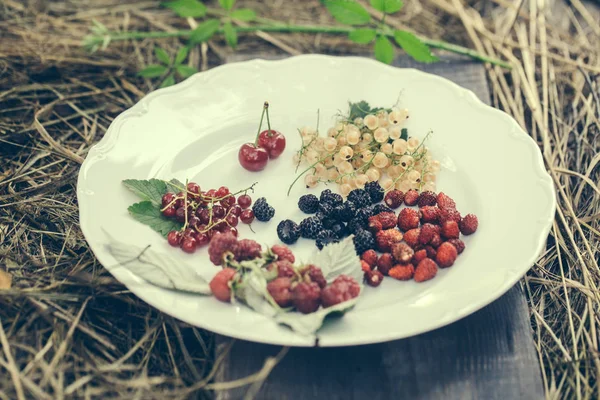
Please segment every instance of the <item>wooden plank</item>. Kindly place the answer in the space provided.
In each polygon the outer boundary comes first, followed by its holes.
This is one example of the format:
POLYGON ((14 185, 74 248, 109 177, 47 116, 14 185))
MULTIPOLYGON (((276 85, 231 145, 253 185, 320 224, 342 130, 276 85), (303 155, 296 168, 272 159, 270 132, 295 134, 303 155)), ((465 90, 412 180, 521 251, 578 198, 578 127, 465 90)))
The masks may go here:
MULTIPOLYGON (((521 287, 517 285, 502 297, 480 311, 443 328, 410 338, 381 344, 339 348, 293 348, 273 370, 258 392, 258 399, 323 399, 334 400, 367 399, 371 400, 412 398, 423 399, 538 399, 544 396, 538 359, 533 345, 527 305, 521 287)), ((488 103, 490 98, 483 65, 454 56, 444 56, 442 62, 429 65, 418 64, 402 57, 394 64, 403 67, 413 67, 443 76, 473 91, 479 98, 488 103)), ((267 357, 276 355, 282 347, 237 341, 225 359, 216 377, 216 381, 223 382, 242 378, 259 371, 267 357)), ((217 393, 218 400, 244 399, 248 387, 217 393)), ((218 353, 232 339, 219 336, 216 340, 218 353)), ((252 56, 238 55, 230 61, 252 58, 252 56)))

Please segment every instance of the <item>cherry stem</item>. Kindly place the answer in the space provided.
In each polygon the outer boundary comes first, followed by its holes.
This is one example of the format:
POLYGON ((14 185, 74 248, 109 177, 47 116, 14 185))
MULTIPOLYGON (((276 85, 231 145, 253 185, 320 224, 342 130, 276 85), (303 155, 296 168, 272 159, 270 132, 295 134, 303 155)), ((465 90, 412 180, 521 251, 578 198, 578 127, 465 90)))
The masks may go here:
POLYGON ((258 145, 259 136, 261 131, 263 120, 264 116, 267 111, 268 107, 268 102, 265 102, 261 116, 261 117, 257 133, 254 144, 256 148, 258 145))
POLYGON ((269 104, 265 100, 264 107, 266 111, 266 113, 268 128, 268 135, 269 137, 272 136, 271 129, 269 114, 269 109, 268 111, 269 104))

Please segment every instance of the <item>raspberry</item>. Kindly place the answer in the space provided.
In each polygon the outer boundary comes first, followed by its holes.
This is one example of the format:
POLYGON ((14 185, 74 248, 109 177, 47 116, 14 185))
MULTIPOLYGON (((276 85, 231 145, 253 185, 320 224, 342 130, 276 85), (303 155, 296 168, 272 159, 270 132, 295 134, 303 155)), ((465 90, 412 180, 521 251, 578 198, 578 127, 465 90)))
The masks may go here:
POLYGON ((346 275, 338 275, 332 283, 332 285, 342 285, 346 286, 346 291, 350 294, 351 298, 357 297, 360 293, 361 288, 354 278, 346 275))
POLYGON ((269 205, 264 197, 259 197, 252 206, 252 210, 256 219, 262 222, 266 222, 273 218, 275 212, 274 208, 269 205))
POLYGON ((261 256, 261 245, 255 241, 250 239, 241 239, 233 248, 233 252, 235 260, 238 261, 252 260, 261 256))
POLYGON ((296 242, 300 236, 300 229, 298 225, 293 221, 288 219, 280 222, 277 227, 277 234, 280 240, 284 243, 288 244, 292 244, 296 242))
POLYGON ((341 274, 331 285, 321 291, 321 299, 322 303, 325 308, 347 301, 358 296, 360 291, 360 287, 354 279, 341 274))
POLYGON ((396 229, 386 229, 388 230, 383 230, 376 233, 376 239, 375 237, 376 244, 376 248, 381 252, 390 252, 393 245, 401 241, 403 236, 401 232, 396 229))
POLYGON ((355 248, 357 254, 359 255, 370 249, 375 249, 375 240, 371 232, 364 230, 360 230, 354 235, 353 241, 355 248))
POLYGON ((385 204, 393 209, 395 209, 401 206, 404 200, 404 194, 401 190, 393 189, 385 195, 384 200, 385 204))
POLYGON ((321 290, 318 284, 314 282, 307 283, 305 282, 300 282, 292 289, 292 302, 298 311, 305 314, 311 313, 315 311, 319 308, 321 301, 320 297, 321 295, 321 290))
POLYGON ((300 210, 307 214, 313 214, 317 212, 319 204, 319 199, 315 195, 311 194, 307 194, 300 197, 298 202, 298 206, 300 210))
POLYGON ((425 249, 421 249, 414 253, 412 260, 413 265, 418 265, 419 262, 428 257, 427 250, 425 249))
POLYGON ((271 248, 271 252, 275 254, 277 256, 277 260, 287 260, 291 263, 295 263, 295 257, 292 251, 287 246, 283 245, 273 245, 271 248))
POLYGON ((418 201, 417 203, 419 207, 430 206, 435 206, 437 202, 436 195, 434 192, 430 191, 423 191, 419 196, 418 201))
POLYGON ((296 273, 294 269, 293 264, 286 260, 279 261, 273 262, 266 267, 270 272, 273 268, 277 268, 277 277, 287 277, 292 278, 296 276, 296 273))
POLYGON ((409 208, 405 208, 400 211, 398 216, 397 223, 399 228, 404 231, 407 231, 411 229, 417 228, 419 225, 420 216, 418 211, 414 209, 409 208))
POLYGON ((424 245, 430 243, 430 242, 435 234, 437 234, 437 227, 429 223, 425 223, 425 224, 421 226, 420 234, 418 239, 420 244, 424 245))
POLYGON ((383 189, 377 181, 372 181, 374 182, 369 182, 365 184, 365 191, 369 194, 371 201, 373 204, 378 203, 382 201, 384 196, 384 191, 383 189))
POLYGON ((457 253, 460 254, 464 251, 465 247, 465 243, 462 240, 458 239, 452 239, 448 240, 448 242, 455 246, 457 250, 457 253))
POLYGON ((320 197, 320 203, 322 204, 326 203, 332 206, 333 207, 340 205, 343 203, 343 199, 341 195, 334 193, 329 189, 326 189, 321 192, 320 197))
POLYGON ((420 229, 421 228, 417 228, 409 230, 405 233, 403 239, 408 245, 414 249, 419 243, 420 229))
POLYGON ((425 206, 420 209, 421 213, 421 222, 425 223, 429 222, 430 223, 434 223, 438 221, 439 215, 439 210, 437 207, 433 206, 425 206))
POLYGON ((405 264, 411 261, 415 252, 410 246, 405 243, 397 243, 392 246, 392 254, 395 260, 399 263, 405 264))
POLYGON ((407 206, 413 206, 417 204, 419 198, 419 194, 416 190, 412 189, 406 193, 404 197, 404 201, 407 206))
POLYGON ((368 263, 369 266, 374 267, 376 266, 378 257, 376 251, 371 249, 364 252, 361 256, 361 260, 363 260, 368 263))
POLYGON ((373 206, 373 211, 374 215, 380 214, 385 212, 386 213, 394 213, 394 212, 391 208, 384 204, 382 204, 380 203, 373 206))
POLYGON ((384 229, 390 229, 395 227, 397 223, 397 216, 392 212, 384 212, 376 215, 374 216, 381 222, 383 230, 384 229))
POLYGON ((361 269, 363 272, 367 272, 372 270, 372 268, 366 261, 362 260, 361 261, 361 269))
POLYGON ((457 250, 451 243, 445 242, 438 247, 436 257, 436 261, 441 268, 445 268, 449 267, 453 265, 458 255, 457 250))
POLYGON ((288 277, 278 277, 272 281, 267 284, 267 290, 276 303, 281 307, 286 308, 292 305, 291 279, 288 277))
POLYGON ((211 261, 214 265, 222 265, 224 256, 228 252, 232 252, 237 243, 237 238, 233 234, 227 233, 226 234, 220 233, 216 233, 212 238, 209 244, 208 251, 209 257, 211 261))
POLYGON ((426 258, 420 261, 415 270, 414 279, 417 282, 423 282, 432 279, 436 276, 437 272, 437 266, 435 262, 429 258, 426 258))
POLYGON ((380 285, 383 280, 383 275, 380 271, 376 270, 368 270, 370 271, 365 271, 364 278, 366 282, 369 286, 376 287, 380 285))
POLYGON ((234 279, 235 275, 237 271, 232 268, 224 268, 215 275, 209 284, 211 291, 216 298, 221 301, 226 302, 230 302, 231 298, 231 289, 229 285, 229 282, 234 279))
POLYGON ((467 214, 466 216, 462 218, 459 224, 460 230, 462 234, 467 235, 473 234, 477 229, 478 227, 478 221, 477 217, 473 214, 467 214))
POLYGON ((436 201, 437 199, 437 204, 440 209, 456 209, 456 204, 453 199, 448 196, 442 192, 440 192, 437 196, 436 201))
POLYGON ((423 248, 426 250, 428 258, 435 259, 437 252, 436 248, 430 245, 428 245, 423 248))
POLYGON ((339 243, 339 238, 332 230, 326 229, 318 233, 316 239, 316 245, 319 250, 321 250, 327 245, 333 243, 339 243))
POLYGON ((412 279, 415 273, 414 266, 409 263, 407 264, 402 264, 396 265, 392 268, 391 268, 389 272, 389 276, 395 279, 400 280, 408 280, 412 279))
POLYGON ((302 275, 305 282, 312 282, 317 283, 320 288, 324 288, 327 283, 320 268, 316 266, 311 264, 306 266, 302 268, 299 272, 302 275))
POLYGON ((441 231, 442 235, 443 236, 447 239, 458 239, 460 234, 458 223, 452 220, 447 220, 441 225, 442 229, 441 231))
POLYGON ((377 269, 384 275, 388 275, 389 270, 392 268, 394 264, 394 260, 392 254, 388 253, 383 253, 379 258, 377 262, 377 269))
POLYGON ((363 189, 355 189, 350 192, 348 196, 348 200, 354 203, 358 209, 364 208, 369 206, 372 204, 371 199, 368 193, 363 189))
POLYGON ((440 208, 439 215, 439 220, 440 224, 442 224, 447 221, 451 220, 456 222, 460 222, 461 218, 461 216, 459 212, 455 209, 449 208, 440 208))
POLYGON ((437 249, 441 244, 443 242, 441 237, 440 234, 436 233, 432 238, 429 244, 435 249, 437 249))
POLYGON ((335 206, 333 214, 334 218, 342 222, 347 222, 354 218, 356 214, 357 209, 355 204, 351 201, 347 201, 341 205, 335 206))
POLYGON ((309 217, 301 221, 299 226, 300 230, 301 236, 308 239, 316 239, 319 232, 323 230, 322 221, 318 218, 314 216, 313 217, 309 217))
POLYGON ((368 228, 371 232, 376 233, 382 230, 383 228, 381 221, 375 216, 374 217, 370 217, 369 220, 368 228))

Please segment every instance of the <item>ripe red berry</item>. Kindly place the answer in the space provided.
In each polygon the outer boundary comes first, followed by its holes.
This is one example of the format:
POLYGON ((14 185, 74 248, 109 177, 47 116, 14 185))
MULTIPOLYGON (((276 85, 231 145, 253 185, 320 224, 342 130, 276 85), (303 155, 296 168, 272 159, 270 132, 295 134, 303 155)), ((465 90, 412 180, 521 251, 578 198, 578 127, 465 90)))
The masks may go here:
POLYGON ((398 263, 403 264, 409 263, 413 257, 415 252, 409 245, 405 243, 397 243, 392 246, 392 254, 394 258, 398 263))
POLYGON ((197 242, 198 247, 204 246, 205 245, 209 243, 210 239, 209 235, 206 233, 202 232, 198 232, 195 237, 197 242))
POLYGON ((452 220, 458 223, 461 219, 461 215, 460 214, 456 209, 450 208, 440 208, 439 215, 439 222, 442 224, 446 221, 452 220))
POLYGON ((321 299, 322 303, 325 308, 347 301, 358 296, 360 292, 360 285, 351 277, 344 275, 340 275, 327 287, 321 291, 321 299))
POLYGON ((181 244, 182 236, 181 232, 177 231, 170 231, 167 236, 167 240, 170 245, 174 247, 177 247, 181 244))
POLYGON ((380 285, 384 278, 380 271, 376 270, 368 270, 370 271, 365 271, 364 276, 365 281, 368 285, 373 287, 377 287, 380 285))
POLYGON ((187 191, 192 193, 193 194, 199 194, 200 192, 200 187, 197 183, 193 182, 189 182, 187 185, 187 191))
POLYGON ((437 249, 436 257, 436 261, 441 268, 445 268, 449 267, 453 265, 458 255, 456 247, 450 243, 444 241, 437 249))
POLYGON ((235 196, 231 195, 230 195, 220 200, 219 204, 220 203, 225 209, 228 209, 234 205, 235 203, 236 205, 236 200, 235 196))
POLYGON ((286 308, 292 306, 292 295, 291 286, 292 280, 288 277, 278 277, 272 281, 267 284, 267 290, 276 303, 281 307, 286 308))
POLYGON ((229 209, 228 213, 237 217, 238 217, 241 215, 242 209, 239 205, 235 205, 229 209))
POLYGON ((415 271, 414 267, 411 263, 402 264, 396 265, 392 268, 391 268, 389 272, 389 276, 395 279, 400 280, 409 280, 413 278, 415 271))
POLYGON ((231 298, 231 294, 230 281, 234 279, 237 271, 232 268, 225 268, 218 272, 213 278, 209 284, 211 291, 216 298, 221 301, 226 302, 230 302, 231 298))
POLYGON ((407 206, 413 206, 417 204, 419 198, 419 194, 416 190, 412 189, 405 194, 404 201, 407 206))
POLYGON ((420 214, 417 210, 410 208, 404 208, 399 212, 397 223, 399 228, 404 231, 407 231, 418 227, 420 222, 420 214))
POLYGON ((436 201, 437 199, 437 204, 440 209, 454 209, 456 208, 456 204, 453 199, 448 196, 442 192, 440 192, 437 196, 436 201))
POLYGON ((356 280, 350 276, 344 275, 338 275, 332 283, 332 285, 345 285, 346 289, 352 299, 356 297, 360 294, 360 286, 356 280))
POLYGON ((309 265, 299 270, 299 272, 303 278, 304 282, 313 282, 318 284, 320 288, 324 288, 327 284, 321 269, 314 265, 309 265))
POLYGON ((367 272, 372 270, 372 268, 366 261, 362 260, 360 260, 361 264, 361 269, 363 272, 367 272))
POLYGON ((222 229, 222 233, 229 233, 235 236, 236 237, 238 237, 239 233, 237 229, 237 228, 230 226, 226 226, 226 227, 222 229))
POLYGON ((295 257, 293 253, 289 247, 282 245, 276 244, 271 247, 271 251, 277 256, 277 260, 286 260, 290 262, 290 263, 294 263, 295 261, 295 257))
POLYGON ((437 222, 439 215, 439 210, 437 207, 433 206, 425 206, 420 209, 421 213, 421 221, 424 223, 433 223, 437 222))
POLYGON ((377 265, 377 261, 378 257, 376 252, 374 252, 376 251, 371 249, 366 251, 361 255, 361 259, 365 261, 370 266, 373 268, 377 265))
POLYGON ((273 267, 277 269, 278 277, 285 277, 292 278, 297 276, 296 272, 292 263, 287 260, 281 260, 272 263, 266 268, 271 271, 273 267))
POLYGON ((395 189, 393 189, 385 195, 384 200, 385 204, 389 207, 393 209, 395 209, 401 206, 404 200, 405 195, 402 191, 395 189))
POLYGON ((437 272, 437 266, 435 262, 429 258, 426 258, 420 261, 415 270, 414 279, 417 282, 423 282, 432 279, 436 276, 437 272))
MULTIPOLYGON (((424 248, 427 253, 427 257, 432 259, 433 260, 435 259, 437 252, 436 248, 430 245, 428 245, 424 248)), ((439 248, 439 245, 438 246, 439 248)))
POLYGON ((292 300, 293 304, 299 312, 306 314, 311 313, 317 310, 321 303, 321 289, 317 283, 313 282, 308 283, 306 282, 300 282, 292 289, 292 300))
POLYGON ((231 250, 234 255, 235 260, 238 261, 252 260, 261 256, 261 245, 257 242, 253 240, 249 239, 242 239, 237 242, 232 248, 231 250))
POLYGON ((210 210, 203 208, 198 208, 196 211, 196 215, 199 219, 201 224, 208 224, 210 220, 210 210))
POLYGON ((242 223, 248 224, 252 223, 254 219, 254 214, 252 210, 250 209, 245 209, 247 210, 243 210, 240 216, 240 219, 242 223))
POLYGON ((448 242, 455 246, 457 250, 457 253, 460 254, 464 251, 465 247, 465 243, 462 240, 458 239, 452 239, 448 240, 448 242))
POLYGON ((415 252, 413 257, 412 260, 413 265, 418 265, 419 262, 428 257, 426 249, 422 249, 415 252))
POLYGON ((397 217, 395 213, 391 212, 382 212, 371 218, 376 218, 380 221, 382 225, 382 229, 387 230, 385 229, 390 229, 395 227, 397 223, 397 217))
POLYGON ((175 212, 175 218, 177 221, 182 223, 185 222, 186 216, 186 211, 184 207, 179 207, 181 208, 177 208, 175 212))
POLYGON ((396 229, 388 229, 377 232, 375 239, 376 239, 376 248, 381 252, 390 252, 393 245, 401 241, 403 237, 402 233, 396 229))
POLYGON ((246 143, 241 146, 238 155, 238 159, 241 165, 247 170, 255 172, 263 170, 266 166, 269 159, 269 153, 263 148, 255 146, 254 143, 246 143))
POLYGON ((197 246, 197 242, 195 238, 193 237, 184 237, 182 241, 181 242, 180 246, 183 251, 187 253, 194 253, 196 250, 197 246))
POLYGON ((216 233, 212 238, 209 244, 208 252, 211 262, 216 265, 222 265, 224 256, 228 252, 232 252, 237 243, 237 239, 234 235, 230 234, 220 233, 216 233))
POLYGON ((465 235, 469 235, 474 233, 477 230, 478 226, 478 221, 477 217, 473 214, 467 214, 466 216, 462 218, 459 225, 461 233, 465 235))
POLYGON ((369 218, 368 227, 369 231, 373 232, 374 233, 381 231, 383 229, 381 221, 375 217, 371 217, 369 218))
POLYGON ((436 226, 433 225, 429 223, 426 223, 421 226, 420 234, 418 239, 420 244, 423 245, 430 243, 434 236, 434 235, 438 233, 437 230, 436 226))
POLYGON ((392 254, 388 253, 383 253, 379 258, 377 262, 377 269, 384 275, 388 275, 389 270, 392 268, 394 264, 394 260, 392 254))
POLYGON ((263 148, 268 152, 270 159, 274 159, 278 157, 282 154, 285 149, 286 145, 286 140, 283 134, 275 130, 272 129, 263 131, 259 134, 258 141, 258 145, 263 148))
POLYGON ((211 198, 212 199, 216 197, 216 190, 214 189, 210 189, 205 193, 205 197, 211 198))
POLYGON ((458 222, 456 222, 452 220, 446 220, 441 226, 441 230, 442 236, 446 238, 447 239, 458 239, 460 235, 459 227, 457 223, 458 222))
POLYGON ((239 218, 234 215, 228 215, 225 219, 228 225, 232 227, 236 227, 237 226, 239 221, 238 219, 239 218))
POLYGON ((162 213, 165 217, 170 218, 171 218, 175 217, 176 213, 176 210, 174 206, 170 206, 162 211, 162 213))
POLYGON ((162 205, 163 209, 165 207, 175 199, 175 195, 173 193, 169 192, 167 193, 165 193, 162 197, 162 205))
POLYGON ((429 243, 433 248, 437 249, 441 244, 443 242, 441 237, 440 234, 436 233, 435 233, 429 243))
POLYGON ((419 196, 417 203, 419 207, 429 206, 433 206, 437 203, 436 195, 434 192, 430 191, 423 191, 419 196))
POLYGON ((215 195, 218 198, 222 198, 230 194, 229 188, 224 186, 221 186, 220 188, 216 190, 215 195))
POLYGON ((251 206, 252 201, 251 197, 249 195, 245 194, 240 196, 239 197, 237 201, 239 205, 242 209, 246 209, 251 206))
POLYGON ((217 204, 212 207, 212 210, 213 218, 222 218, 224 217, 226 213, 224 208, 220 205, 217 204))

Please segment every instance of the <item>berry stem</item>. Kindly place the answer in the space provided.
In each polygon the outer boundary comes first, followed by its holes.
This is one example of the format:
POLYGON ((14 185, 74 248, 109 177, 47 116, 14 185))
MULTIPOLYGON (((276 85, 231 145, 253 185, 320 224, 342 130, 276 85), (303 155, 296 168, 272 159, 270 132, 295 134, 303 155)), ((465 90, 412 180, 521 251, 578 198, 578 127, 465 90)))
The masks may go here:
POLYGON ((268 104, 269 103, 265 102, 261 116, 257 134, 254 143, 255 147, 258 147, 258 143, 259 137, 261 130, 264 116, 268 108, 268 104))
POLYGON ((268 136, 270 137, 272 136, 271 129, 269 114, 269 109, 268 111, 269 105, 269 104, 266 100, 264 104, 264 108, 266 111, 267 122, 268 128, 268 136))
POLYGON ((184 225, 182 229, 184 230, 187 228, 188 222, 188 179, 186 179, 185 187, 184 202, 184 211, 185 221, 184 225))

